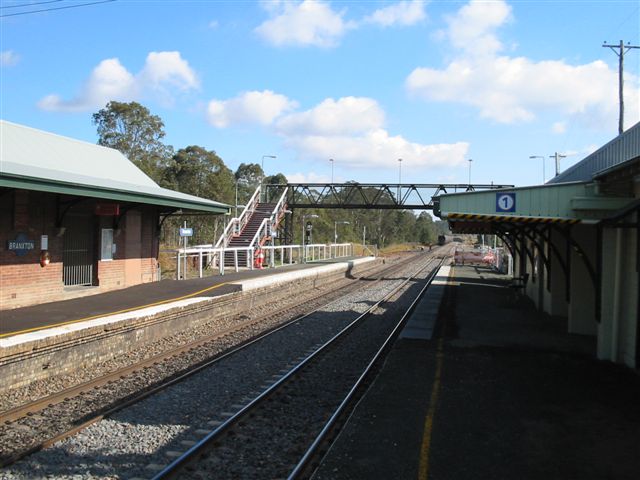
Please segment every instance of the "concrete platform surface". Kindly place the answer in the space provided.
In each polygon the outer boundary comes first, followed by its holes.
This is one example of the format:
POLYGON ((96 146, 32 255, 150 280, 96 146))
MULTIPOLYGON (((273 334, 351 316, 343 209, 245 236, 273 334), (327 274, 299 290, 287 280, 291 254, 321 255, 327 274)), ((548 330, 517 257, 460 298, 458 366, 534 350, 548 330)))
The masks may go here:
POLYGON ((381 373, 359 404, 313 479, 428 479, 447 480, 490 479, 637 480, 640 476, 640 377, 634 370, 595 360, 595 338, 566 334, 566 320, 539 314, 528 300, 505 288, 506 278, 482 267, 453 267, 440 312, 433 340, 399 339, 381 373))
POLYGON ((310 270, 316 270, 339 264, 352 265, 369 260, 373 257, 346 257, 303 264, 286 265, 282 267, 259 270, 246 270, 238 272, 228 272, 223 277, 219 275, 178 281, 174 280, 166 280, 138 285, 131 287, 94 295, 9 310, 0 310, 0 339, 20 333, 38 331, 56 326, 92 321, 107 316, 129 314, 147 308, 170 308, 180 302, 187 303, 248 289, 274 282, 277 277, 283 280, 296 278, 310 270))

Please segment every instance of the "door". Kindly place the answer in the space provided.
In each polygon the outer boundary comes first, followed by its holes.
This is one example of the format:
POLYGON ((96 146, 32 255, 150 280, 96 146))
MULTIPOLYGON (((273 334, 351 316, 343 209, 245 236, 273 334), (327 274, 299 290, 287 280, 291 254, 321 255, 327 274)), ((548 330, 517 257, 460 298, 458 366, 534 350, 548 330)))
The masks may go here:
POLYGON ((63 248, 63 285, 70 286, 93 285, 94 261, 94 244, 93 225, 92 218, 88 216, 74 216, 68 215, 65 222, 66 228, 64 235, 63 248))

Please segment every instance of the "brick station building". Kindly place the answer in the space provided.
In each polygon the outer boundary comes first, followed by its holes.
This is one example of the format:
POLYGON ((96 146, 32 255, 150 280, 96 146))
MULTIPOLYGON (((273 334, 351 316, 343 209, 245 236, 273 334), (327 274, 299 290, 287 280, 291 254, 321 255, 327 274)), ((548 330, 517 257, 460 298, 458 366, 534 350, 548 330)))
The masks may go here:
POLYGON ((117 150, 88 143, 0 120, 0 310, 78 297, 159 280, 158 256, 159 248, 159 233, 163 220, 169 215, 180 211, 224 214, 230 212, 227 205, 160 187, 117 150))

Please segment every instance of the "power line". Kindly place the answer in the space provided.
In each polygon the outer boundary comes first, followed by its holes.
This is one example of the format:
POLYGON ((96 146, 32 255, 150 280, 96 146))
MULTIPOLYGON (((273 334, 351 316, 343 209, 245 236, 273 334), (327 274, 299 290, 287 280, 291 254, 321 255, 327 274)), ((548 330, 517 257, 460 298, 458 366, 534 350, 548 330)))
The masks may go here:
POLYGON ((4 6, 0 6, 0 9, 9 9, 16 8, 31 7, 37 5, 54 3, 58 3, 64 0, 50 0, 48 1, 33 3, 29 3, 16 5, 4 6))
POLYGON ((26 12, 22 12, 7 14, 0 15, 0 18, 7 17, 23 15, 59 10, 74 8, 112 2, 117 0, 103 0, 99 1, 81 4, 59 7, 43 9, 30 11, 26 12))

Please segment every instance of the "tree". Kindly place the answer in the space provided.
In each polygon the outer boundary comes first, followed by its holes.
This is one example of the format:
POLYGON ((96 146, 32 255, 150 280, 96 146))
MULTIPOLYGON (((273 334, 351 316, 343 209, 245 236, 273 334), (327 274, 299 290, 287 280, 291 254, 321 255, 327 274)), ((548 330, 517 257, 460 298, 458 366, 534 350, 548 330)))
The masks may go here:
POLYGON ((125 103, 110 101, 105 108, 92 115, 93 124, 97 126, 98 144, 104 146, 117 149, 144 172, 158 183, 162 177, 162 171, 173 151, 172 147, 165 145, 162 141, 165 135, 163 122, 160 117, 151 114, 147 108, 136 102, 125 103))
POLYGON ((257 188, 263 176, 263 170, 259 164, 249 164, 241 163, 234 175, 238 191, 238 202, 241 204, 245 204, 250 198, 257 188))
MULTIPOLYGON (((224 163, 215 151, 209 151, 199 146, 189 146, 176 151, 164 172, 163 184, 174 190, 229 204, 233 204, 234 192, 234 177, 232 172, 224 163)), ((214 243, 222 232, 225 221, 224 217, 216 216, 213 222, 207 216, 201 217, 188 218, 189 225, 194 228, 193 243, 214 243)), ((176 217, 175 221, 168 223, 175 229, 182 224, 183 218, 176 217)))
POLYGON ((233 190, 234 180, 233 173, 224 163, 215 151, 209 151, 199 146, 190 146, 176 151, 164 172, 163 183, 171 188, 181 192, 226 203, 233 203, 233 190))

